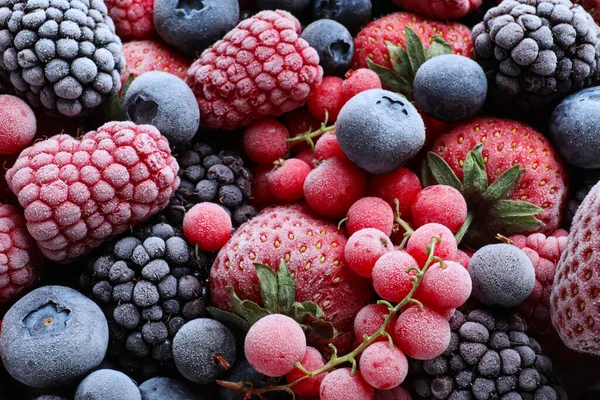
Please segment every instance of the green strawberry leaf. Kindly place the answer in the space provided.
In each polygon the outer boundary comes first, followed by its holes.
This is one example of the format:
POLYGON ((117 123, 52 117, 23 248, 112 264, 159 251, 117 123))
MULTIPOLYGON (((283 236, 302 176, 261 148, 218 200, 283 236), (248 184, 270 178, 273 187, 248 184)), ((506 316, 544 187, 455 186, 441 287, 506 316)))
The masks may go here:
POLYGON ((237 295, 234 290, 232 286, 226 286, 225 289, 231 293, 232 299, 232 306, 237 314, 241 315, 251 326, 260 319, 270 314, 269 311, 261 307, 257 303, 247 300, 241 300, 237 295))
POLYGON ((405 30, 406 44, 406 48, 408 56, 412 71, 412 76, 414 76, 420 67, 426 60, 425 50, 421 41, 417 34, 410 28, 406 25, 405 30))
POLYGON ((312 344, 329 343, 339 335, 339 332, 335 328, 331 322, 326 321, 322 319, 318 319, 306 325, 305 334, 306 332, 307 342, 312 344))
POLYGON ((440 55, 452 54, 452 48, 450 44, 449 44, 438 34, 433 37, 433 41, 430 46, 426 53, 427 60, 440 55))
POLYGON ((399 75, 393 71, 385 67, 375 63, 368 59, 367 58, 367 63, 368 67, 378 75, 381 81, 383 86, 392 91, 400 93, 405 93, 407 94, 412 93, 412 89, 411 84, 399 75))
POLYGON ((522 201, 506 200, 497 200, 492 207, 492 213, 497 216, 500 220, 511 217, 520 217, 533 216, 542 212, 544 210, 540 207, 527 202, 522 201))
POLYGON ((472 211, 468 211, 465 221, 459 230, 459 231, 456 232, 455 237, 457 244, 459 244, 468 230, 470 226, 474 219, 474 214, 472 211))
POLYGON ((130 74, 127 79, 124 83, 121 91, 115 94, 108 99, 105 103, 104 107, 104 111, 108 120, 113 121, 123 121, 127 120, 123 107, 125 96, 131 84, 135 79, 135 75, 130 74))
POLYGON ((249 326, 248 322, 236 314, 213 307, 207 307, 207 310, 212 317, 216 320, 220 322, 227 327, 232 330, 236 330, 244 332, 247 332, 250 326, 249 326))
POLYGON ((521 178, 525 172, 520 166, 516 165, 506 171, 495 180, 486 190, 482 196, 487 200, 505 199, 510 196, 519 183, 521 178))
POLYGON ((478 144, 469 152, 464 161, 463 170, 463 177, 464 193, 466 197, 474 193, 482 193, 487 189, 488 183, 486 168, 483 159, 482 154, 483 144, 478 144))
POLYGON ((412 82, 413 78, 410 62, 406 51, 402 46, 397 46, 390 42, 386 42, 387 47, 390 57, 390 62, 392 66, 394 72, 404 79, 408 82, 412 82))
POLYGON ((301 303, 297 302, 293 303, 292 307, 293 309, 293 318, 299 323, 304 323, 307 318, 311 317, 315 319, 323 319, 325 316, 325 314, 321 308, 314 302, 307 301, 301 303))
POLYGON ((433 177, 438 184, 445 185, 453 187, 462 193, 464 189, 463 185, 458 178, 446 161, 434 152, 428 152, 428 162, 429 168, 433 177))
POLYGON ((277 275, 278 291, 277 298, 279 312, 286 315, 292 315, 292 309, 295 299, 295 282, 294 278, 290 273, 284 260, 282 258, 277 275))
POLYGON ((259 281, 263 303, 264 307, 271 312, 276 313, 280 312, 278 305, 278 293, 279 291, 278 278, 274 271, 269 267, 265 265, 256 263, 254 264, 259 281))

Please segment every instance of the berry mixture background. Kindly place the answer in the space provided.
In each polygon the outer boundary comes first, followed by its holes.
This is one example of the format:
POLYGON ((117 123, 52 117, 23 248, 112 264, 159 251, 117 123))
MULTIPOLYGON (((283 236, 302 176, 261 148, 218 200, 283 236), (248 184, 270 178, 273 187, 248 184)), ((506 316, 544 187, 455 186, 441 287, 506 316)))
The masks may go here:
POLYGON ((0 0, 0 253, 0 400, 600 400, 600 0, 0 0))

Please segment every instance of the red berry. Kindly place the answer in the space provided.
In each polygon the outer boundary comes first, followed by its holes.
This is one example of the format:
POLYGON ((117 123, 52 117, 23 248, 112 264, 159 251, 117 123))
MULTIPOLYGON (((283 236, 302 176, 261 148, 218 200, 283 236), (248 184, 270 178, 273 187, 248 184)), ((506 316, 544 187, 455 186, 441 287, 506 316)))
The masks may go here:
POLYGON ((36 118, 30 106, 18 97, 9 95, 0 95, 0 154, 14 154, 19 152, 29 145, 33 139, 36 133, 36 118))
POLYGON ((472 286, 471 278, 468 271, 461 265, 452 261, 445 261, 442 268, 439 262, 431 265, 426 272, 417 291, 418 296, 425 301, 431 306, 437 309, 447 309, 460 307, 465 303, 471 294, 472 286))
POLYGON ((473 253, 466 250, 457 249, 456 256, 451 260, 460 264, 461 265, 466 269, 468 269, 469 264, 471 256, 473 253))
POLYGON ((268 182, 268 175, 272 170, 272 165, 258 165, 252 170, 253 180, 251 191, 252 195, 251 200, 252 204, 260 208, 263 208, 276 202, 276 200, 270 190, 268 182))
POLYGON ((351 376, 351 368, 340 368, 329 373, 322 382, 320 389, 320 400, 365 400, 372 399, 374 395, 374 389, 363 378, 360 371, 356 371, 355 375, 351 376))
POLYGON ((309 111, 318 121, 324 121, 327 119, 328 124, 329 123, 335 122, 340 111, 344 103, 342 95, 342 89, 343 81, 340 77, 327 76, 322 79, 321 84, 314 89, 309 96, 306 103, 309 111))
POLYGON ((383 391, 380 390, 376 390, 374 400, 412 400, 410 393, 405 389, 401 387, 397 387, 392 389, 383 391))
POLYGON ((353 234, 348 240, 345 247, 344 256, 347 266, 351 268, 358 275, 369 278, 372 276, 373 267, 379 258, 385 254, 394 250, 393 244, 386 234, 374 228, 366 228, 360 230, 353 234))
POLYGON ((316 158, 314 154, 314 151, 310 148, 309 148, 302 151, 295 156, 295 158, 296 158, 303 161, 307 164, 308 164, 311 169, 314 169, 315 165, 316 158))
POLYGON ((357 94, 370 89, 382 89, 382 84, 378 75, 374 72, 367 68, 359 68, 353 72, 350 76, 345 79, 342 86, 342 95, 344 104, 357 94))
POLYGON ((320 128, 321 122, 312 116, 312 115, 305 106, 294 110, 288 113, 285 118, 284 123, 289 133, 290 137, 294 137, 300 134, 307 133, 310 129, 310 131, 314 131, 320 128))
POLYGON ((359 366, 363 377, 370 385, 377 389, 384 390, 393 388, 398 386, 403 382, 407 375, 409 366, 407 358, 401 350, 396 346, 389 347, 389 343, 386 341, 372 343, 362 353, 359 366))
POLYGON ((416 260, 404 251, 393 251, 385 254, 380 258, 376 262, 372 272, 373 284, 375 290, 379 296, 386 300, 393 302, 401 302, 409 293, 413 287, 411 278, 416 278, 416 271, 406 272, 410 267, 418 267, 416 260))
POLYGON ((243 145, 247 156, 253 161, 259 164, 270 164, 285 156, 288 151, 288 144, 286 140, 290 136, 285 126, 280 122, 270 118, 265 118, 252 124, 245 130, 243 140, 243 145))
POLYGON ((109 14, 115 25, 116 32, 120 38, 124 40, 133 38, 138 39, 145 39, 151 37, 155 32, 153 17, 154 4, 154 0, 106 0, 105 3, 109 14))
POLYGON ((265 375, 273 377, 278 377, 291 372, 294 368, 294 364, 302 360, 307 350, 305 334, 298 323, 288 316, 280 314, 270 314, 260 319, 251 327, 246 336, 244 346, 244 350, 246 358, 253 368, 265 375))
POLYGON ((281 165, 267 175, 269 188, 274 197, 279 200, 289 202, 297 201, 303 197, 303 188, 306 178, 311 171, 311 167, 303 161, 298 159, 289 159, 284 161, 281 165))
POLYGON ((184 234, 190 243, 197 244, 199 249, 203 251, 215 251, 224 246, 231 236, 232 230, 232 222, 228 213, 220 206, 216 204, 208 202, 204 202, 195 205, 185 214, 183 222, 183 228, 184 234))
POLYGON ((149 40, 133 40, 123 44, 123 52, 126 62, 125 70, 121 77, 122 83, 124 83, 132 73, 135 78, 146 72, 153 71, 159 71, 168 72, 185 80, 187 71, 190 65, 190 61, 186 58, 175 52, 168 46, 159 41, 149 40))
POLYGON ((304 196, 309 206, 312 210, 325 217, 332 218, 340 218, 344 217, 352 204, 365 195, 366 189, 366 176, 364 172, 348 160, 343 160, 335 157, 323 161, 320 165, 311 171, 307 177, 304 184, 304 196))
POLYGON ((394 222, 394 214, 390 205, 380 198, 374 197, 365 197, 352 204, 347 214, 346 230, 350 236, 359 230, 365 228, 374 228, 380 230, 389 237, 392 233, 394 222))
POLYGON ((465 200, 461 193, 453 187, 444 185, 436 185, 425 188, 418 193, 414 200, 411 210, 412 220, 419 227, 429 223, 438 223, 448 227, 454 234, 458 231, 465 221, 467 216, 467 205, 465 200))
POLYGON ((367 193, 371 196, 379 197, 388 202, 395 211, 394 199, 398 199, 399 203, 399 210, 402 216, 409 216, 413 202, 417 194, 421 191, 422 187, 418 177, 415 173, 406 168, 402 167, 392 173, 381 175, 372 175, 367 193))
MULTIPOLYGON (((327 374, 328 373, 322 373, 299 383, 294 386, 293 390, 297 395, 306 396, 318 396, 321 383, 327 374)), ((315 348, 308 346, 304 357, 301 361, 301 365, 308 371, 314 371, 324 366, 325 364, 324 360, 320 352, 315 348)), ((296 368, 295 368, 285 376, 288 383, 293 382, 305 376, 305 373, 296 368)))
POLYGON ((431 223, 419 227, 410 237, 407 243, 407 252, 422 266, 426 263, 428 256, 426 247, 430 244, 432 238, 437 237, 442 240, 435 244, 434 256, 437 256, 444 260, 452 260, 456 255, 457 249, 457 245, 455 237, 449 229, 443 225, 435 223, 431 223))
POLYGON ((343 159, 347 159, 346 155, 342 151, 336 136, 334 132, 327 132, 318 139, 315 145, 315 149, 314 151, 316 159, 323 160, 328 159, 333 157, 337 157, 343 159))
MULTIPOLYGON (((369 304, 361 309, 357 314, 354 323, 354 330, 355 336, 359 344, 362 343, 364 335, 370 336, 376 332, 382 325, 384 321, 389 315, 389 310, 385 305, 377 304, 369 304)), ((386 328, 386 332, 392 335, 395 324, 397 320, 397 315, 394 315, 386 328)), ((384 336, 379 336, 376 341, 388 340, 384 336)))
POLYGON ((433 310, 425 308, 422 312, 418 307, 414 306, 400 314, 394 330, 394 340, 406 355, 417 360, 425 360, 432 359, 441 355, 446 349, 450 343, 451 331, 449 323, 444 316, 433 310))

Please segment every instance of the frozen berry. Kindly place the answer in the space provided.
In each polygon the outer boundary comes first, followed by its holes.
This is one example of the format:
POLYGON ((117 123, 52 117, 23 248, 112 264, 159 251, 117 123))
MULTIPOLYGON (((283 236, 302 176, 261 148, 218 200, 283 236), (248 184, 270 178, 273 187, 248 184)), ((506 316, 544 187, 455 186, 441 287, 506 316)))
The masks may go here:
POLYGON ((454 261, 458 263, 464 267, 464 268, 468 269, 471 257, 474 254, 470 251, 466 250, 458 249, 456 253, 456 255, 452 261, 454 261))
POLYGON ((410 393, 405 389, 401 387, 397 387, 392 389, 383 391, 381 390, 376 390, 374 400, 412 400, 410 393))
MULTIPOLYGON (((294 386, 293 390, 297 395, 304 396, 317 396, 319 393, 319 389, 322 381, 328 373, 322 373, 299 383, 294 386)), ((325 364, 323 357, 319 351, 312 347, 308 346, 306 349, 306 353, 301 361, 301 365, 308 371, 315 371, 323 367, 325 364)), ((305 376, 305 373, 296 368, 295 368, 285 376, 288 383, 293 382, 305 376)))
MULTIPOLYGON (((356 337, 359 342, 362 342, 364 335, 370 336, 380 329, 386 319, 389 315, 389 310, 385 305, 379 304, 369 304, 361 309, 356 316, 354 323, 354 332, 356 337)), ((395 315, 391 318, 390 322, 386 328, 386 332, 392 335, 395 324, 397 320, 397 315, 395 315)), ((384 336, 380 336, 376 341, 386 340, 384 336)))
POLYGON ((252 197, 251 198, 251 203, 258 207, 263 207, 274 204, 276 200, 270 190, 268 182, 268 175, 273 169, 272 165, 266 164, 255 166, 252 171, 253 180, 251 190, 252 197))
POLYGON ((346 27, 338 22, 331 19, 319 19, 306 26, 302 32, 301 37, 307 41, 310 46, 316 50, 319 56, 319 63, 323 68, 325 75, 338 76, 342 76, 347 72, 354 53, 354 41, 352 36, 346 27))
POLYGON ((331 372, 326 376, 321 384, 320 391, 320 400, 361 400, 372 399, 374 395, 374 389, 363 378, 360 371, 356 371, 355 375, 352 377, 350 368, 340 368, 331 372))
POLYGON ((345 155, 342 151, 334 131, 328 132, 321 136, 316 142, 314 152, 314 156, 316 159, 323 160, 335 157, 346 159, 345 155))
POLYGON ((270 191, 276 199, 287 202, 291 202, 296 201, 302 198, 304 194, 303 186, 306 179, 312 168, 303 161, 298 159, 292 158, 277 164, 275 169, 267 175, 268 183, 270 191))
POLYGON ((219 249, 229 240, 232 230, 232 225, 231 218, 225 209, 214 203, 206 202, 197 204, 186 213, 183 222, 183 226, 184 234, 190 243, 197 244, 200 250, 205 251, 215 251, 219 249))
POLYGON ((390 347, 387 341, 371 343, 363 352, 360 359, 360 370, 364 379, 372 386, 377 389, 384 390, 393 388, 401 384, 407 376, 408 370, 408 360, 402 351, 396 346, 390 347))
POLYGON ((407 243, 407 252, 422 266, 426 263, 428 256, 427 246, 430 244, 432 238, 435 237, 441 239, 435 244, 434 255, 444 260, 450 260, 454 258, 456 254, 457 248, 456 240, 451 231, 443 225, 435 223, 429 223, 418 228, 410 237, 407 243))
POLYGON ((280 314, 271 314, 262 318, 253 325, 248 332, 245 339, 244 350, 247 360, 256 370, 268 376, 276 377, 285 375, 294 369, 294 364, 302 360, 306 352, 306 339, 303 331, 299 324, 290 317, 280 314))
POLYGON ((394 200, 397 199, 399 203, 399 209, 401 216, 409 216, 410 214, 412 205, 416 196, 422 189, 420 181, 416 174, 407 168, 399 168, 392 173, 381 175, 373 175, 370 180, 368 190, 368 194, 371 196, 379 197, 386 201, 395 211, 395 204, 394 200))
POLYGON ((181 380, 165 377, 154 377, 143 382, 139 387, 142 396, 142 400, 203 400, 204 398, 203 394, 198 393, 196 387, 188 382, 184 382, 181 380))
POLYGON ((359 68, 351 73, 344 81, 342 88, 342 92, 344 104, 357 94, 370 89, 382 89, 382 84, 380 78, 376 73, 366 68, 359 68))
POLYGON ((372 0, 336 0, 332 2, 331 0, 314 0, 312 7, 312 15, 314 20, 325 18, 331 19, 339 22, 345 26, 351 33, 356 34, 363 26, 367 24, 371 17, 372 9, 372 0))
POLYGON ((444 185, 434 185, 423 189, 417 195, 412 206, 411 211, 412 221, 419 227, 429 223, 438 223, 447 227, 452 233, 456 233, 465 222, 467 215, 467 205, 465 200, 461 193, 453 187, 444 185))
POLYGON ((136 384, 130 377, 123 373, 112 369, 101 369, 93 372, 83 379, 77 388, 74 396, 74 400, 93 400, 97 399, 108 400, 120 400, 124 399, 133 400, 142 400, 141 394, 136 384))
POLYGON ((312 169, 314 169, 315 165, 315 164, 317 160, 314 153, 312 149, 309 148, 302 151, 300 153, 296 154, 295 158, 303 161, 312 169))
POLYGON ((288 151, 288 144, 286 140, 290 137, 285 125, 278 121, 270 118, 264 118, 252 124, 246 128, 243 138, 243 144, 246 155, 254 162, 260 164, 271 164, 277 160, 284 157, 288 151))
POLYGON ((387 235, 377 229, 371 228, 365 228, 354 233, 348 240, 345 247, 344 255, 347 266, 353 270, 357 274, 364 277, 371 277, 374 265, 381 256, 394 250, 393 244, 387 235))
MULTIPOLYGON (((301 107, 303 108, 298 108, 286 114, 284 121, 284 123, 289 133, 290 138, 295 136, 319 129, 321 122, 315 118, 311 114, 306 107, 301 107)), ((299 145, 295 146, 299 148, 299 145)), ((305 144, 308 146, 308 143, 305 144)))
POLYGON ((347 215, 346 228, 349 235, 352 235, 359 230, 366 228, 374 228, 379 230, 388 236, 391 235, 394 223, 394 213, 390 205, 380 198, 374 197, 364 197, 353 204, 348 211, 347 215))
POLYGON ((307 106, 309 111, 313 117, 320 121, 324 121, 327 119, 328 124, 336 121, 338 115, 343 105, 342 92, 343 79, 332 76, 326 76, 323 79, 321 84, 312 91, 307 100, 307 106))
POLYGON ((420 360, 426 360, 434 358, 442 354, 446 349, 450 343, 451 331, 449 323, 445 317, 434 311, 426 308, 421 312, 418 307, 414 306, 400 314, 394 330, 394 336, 395 341, 405 354, 412 358, 420 360))
POLYGON ((409 268, 418 267, 416 260, 410 255, 404 251, 393 251, 385 254, 377 260, 372 272, 373 284, 375 290, 379 296, 386 300, 394 302, 401 302, 409 293, 413 287, 413 281, 416 277, 415 271, 407 272, 409 268))
POLYGON ((36 118, 30 106, 18 97, 7 95, 0 95, 0 154, 14 154, 19 152, 29 145, 33 139, 36 133, 36 118))
POLYGON ((438 309, 448 309, 460 307, 466 302, 471 293, 472 285, 471 278, 468 271, 461 265, 452 261, 445 261, 442 267, 440 263, 432 264, 426 272, 417 291, 418 297, 422 299, 429 305, 438 309))

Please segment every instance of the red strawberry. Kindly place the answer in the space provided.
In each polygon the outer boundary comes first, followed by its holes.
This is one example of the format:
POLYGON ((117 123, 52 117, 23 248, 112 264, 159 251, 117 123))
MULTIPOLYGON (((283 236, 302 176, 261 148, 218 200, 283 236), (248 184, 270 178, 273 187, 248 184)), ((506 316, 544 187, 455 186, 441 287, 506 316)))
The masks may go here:
POLYGON ((475 10, 481 6, 483 0, 431 0, 427 1, 419 0, 393 0, 394 4, 401 6, 404 10, 416 13, 420 15, 440 20, 456 19, 461 18, 475 10))
POLYGON ((370 23, 361 30, 354 40, 355 50, 352 65, 352 69, 367 68, 367 59, 385 67, 391 68, 390 57, 386 42, 405 47, 405 27, 410 27, 419 37, 426 48, 431 44, 435 35, 439 35, 452 46, 453 51, 457 54, 471 57, 472 53, 471 31, 464 25, 457 23, 444 23, 425 19, 413 14, 404 12, 398 12, 381 18, 370 23))
POLYGON ((155 31, 153 18, 154 0, 105 0, 109 15, 115 24, 116 32, 122 40, 135 39, 146 39, 152 36, 155 31))
POLYGON ((185 80, 186 73, 191 62, 184 57, 174 52, 168 47, 160 42, 151 40, 140 40, 127 42, 123 44, 123 53, 126 60, 126 66, 125 71, 122 76, 122 82, 126 81, 131 73, 136 77, 146 72, 153 71, 159 71, 168 72, 185 80))
POLYGON ((340 334, 334 341, 341 353, 349 350, 353 341, 353 323, 356 313, 371 300, 372 287, 369 281, 359 277, 346 267, 344 260, 344 250, 347 239, 335 225, 320 219, 310 214, 307 208, 298 206, 281 206, 264 209, 259 215, 240 227, 218 254, 210 273, 210 289, 212 302, 216 307, 231 310, 231 294, 224 288, 231 285, 240 299, 254 301, 262 305, 261 295, 258 278, 253 263, 265 264, 278 271, 280 260, 284 259, 290 272, 294 275, 296 283, 296 301, 314 301, 322 308, 326 315, 325 319, 333 323, 340 334))

